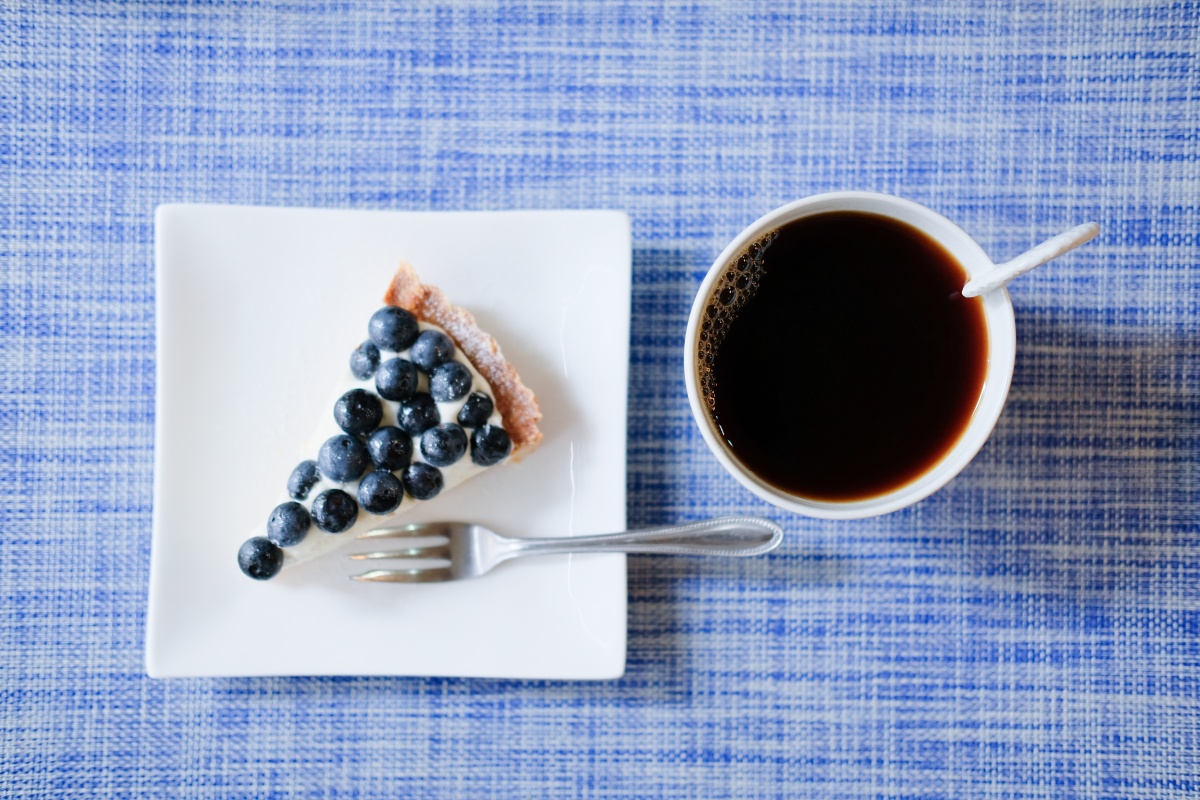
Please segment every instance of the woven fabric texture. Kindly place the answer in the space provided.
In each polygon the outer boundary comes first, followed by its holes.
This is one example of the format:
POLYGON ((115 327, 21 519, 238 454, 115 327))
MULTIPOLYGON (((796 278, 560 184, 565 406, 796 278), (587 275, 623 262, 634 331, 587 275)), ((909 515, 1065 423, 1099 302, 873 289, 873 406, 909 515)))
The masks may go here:
POLYGON ((1200 247, 1200 10, 1195 3, 817 3, 517 3, 4 3, 0 13, 0 795, 7 797, 945 797, 1185 797, 1200 791, 1200 247), (628 674, 618 682, 572 683, 438 679, 148 680, 142 667, 153 482, 154 350, 153 209, 164 201, 397 209, 611 208, 632 214, 635 246, 628 448, 630 524, 666 523, 734 512, 770 515, 790 533, 782 549, 759 561, 630 558, 628 674), (689 415, 679 358, 690 300, 713 257, 744 225, 782 202, 837 188, 898 193, 947 214, 1001 260, 1083 220, 1100 222, 1100 239, 1013 285, 1020 345, 1010 402, 988 444, 959 479, 914 508, 869 521, 826 523, 778 512, 739 487, 711 458, 689 415))

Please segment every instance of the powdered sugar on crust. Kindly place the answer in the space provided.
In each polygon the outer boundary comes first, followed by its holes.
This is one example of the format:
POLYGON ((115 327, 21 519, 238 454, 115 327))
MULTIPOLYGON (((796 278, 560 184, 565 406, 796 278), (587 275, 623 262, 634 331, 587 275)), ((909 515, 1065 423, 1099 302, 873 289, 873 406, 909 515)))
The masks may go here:
POLYGON ((439 288, 422 284, 414 268, 402 260, 384 298, 385 303, 405 309, 420 320, 442 327, 492 388, 496 407, 513 442, 512 458, 518 458, 536 447, 543 437, 538 424, 542 416, 535 395, 521 381, 515 369, 505 358, 497 342, 488 334, 479 328, 473 316, 467 311, 453 305, 439 288))

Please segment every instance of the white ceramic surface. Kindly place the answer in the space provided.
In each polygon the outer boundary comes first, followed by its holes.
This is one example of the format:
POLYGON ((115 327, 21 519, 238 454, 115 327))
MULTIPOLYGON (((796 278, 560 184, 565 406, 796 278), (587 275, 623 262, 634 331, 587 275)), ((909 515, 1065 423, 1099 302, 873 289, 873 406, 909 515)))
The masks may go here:
POLYGON ((395 520, 455 519, 481 522, 504 534, 542 536, 611 532, 625 529, 625 457, 631 249, 629 219, 623 213, 598 211, 434 213, 169 205, 157 209, 158 366, 154 521, 146 647, 146 669, 152 677, 359 674, 595 679, 619 677, 624 671, 626 632, 625 560, 623 555, 555 556, 509 563, 480 579, 445 584, 385 585, 350 582, 349 547, 260 583, 245 578, 236 567, 236 548, 273 507, 294 464, 320 416, 331 413, 328 394, 378 306, 399 258, 405 258, 494 334, 543 405, 545 442, 522 462, 486 473, 395 520))
POLYGON ((965 268, 970 278, 976 278, 995 268, 992 261, 971 237, 949 220, 924 206, 893 196, 867 192, 835 192, 798 200, 764 215, 735 238, 715 260, 697 294, 687 328, 684 351, 686 385, 692 412, 709 448, 728 472, 755 494, 774 505, 811 517, 834 519, 855 519, 885 514, 916 503, 946 484, 970 462, 989 436, 1001 412, 1009 390, 1015 359, 1016 337, 1013 307, 1007 289, 1001 288, 982 296, 989 341, 989 355, 983 390, 968 427, 959 440, 933 468, 914 481, 887 494, 855 502, 824 502, 787 494, 749 472, 724 446, 699 395, 697 361, 699 320, 714 285, 730 260, 754 239, 783 224, 811 215, 836 211, 857 211, 890 216, 922 231, 941 244, 965 268))

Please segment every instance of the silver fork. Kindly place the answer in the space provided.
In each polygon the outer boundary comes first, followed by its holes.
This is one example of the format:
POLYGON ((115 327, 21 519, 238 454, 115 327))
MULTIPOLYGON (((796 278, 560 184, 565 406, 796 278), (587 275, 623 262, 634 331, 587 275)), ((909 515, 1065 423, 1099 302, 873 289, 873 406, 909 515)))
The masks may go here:
POLYGON ((688 524, 600 535, 557 538, 515 538, 501 536, 481 525, 460 522, 416 523, 397 528, 377 529, 358 536, 364 540, 395 538, 446 538, 444 543, 400 549, 358 553, 349 556, 351 560, 414 559, 450 561, 448 566, 399 569, 378 569, 352 576, 353 580, 373 582, 439 582, 477 577, 486 573, 502 562, 524 556, 570 553, 619 552, 692 555, 755 556, 774 550, 782 541, 783 529, 768 520, 754 517, 727 517, 688 524))

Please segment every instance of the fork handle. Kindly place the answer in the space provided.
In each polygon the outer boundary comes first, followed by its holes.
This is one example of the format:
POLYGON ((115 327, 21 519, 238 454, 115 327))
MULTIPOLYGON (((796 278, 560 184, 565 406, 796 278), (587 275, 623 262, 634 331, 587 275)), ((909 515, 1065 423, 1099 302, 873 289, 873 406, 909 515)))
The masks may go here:
POLYGON ((760 555, 774 549, 782 542, 783 532, 779 526, 765 519, 754 517, 726 517, 688 524, 637 530, 620 533, 573 537, 526 539, 506 538, 506 558, 564 553, 610 552, 732 556, 740 557, 760 555))

